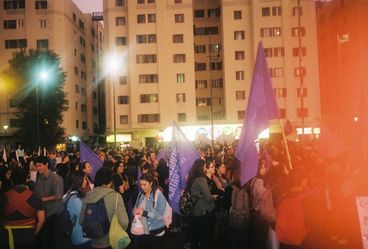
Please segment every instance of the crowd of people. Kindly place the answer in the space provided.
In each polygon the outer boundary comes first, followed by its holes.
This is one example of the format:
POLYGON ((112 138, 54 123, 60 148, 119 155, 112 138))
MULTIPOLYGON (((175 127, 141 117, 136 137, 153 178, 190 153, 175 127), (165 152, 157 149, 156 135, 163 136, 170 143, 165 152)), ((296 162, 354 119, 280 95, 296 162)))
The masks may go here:
POLYGON ((343 156, 333 158, 324 158, 319 154, 318 141, 288 142, 289 154, 282 140, 267 140, 260 143, 258 175, 243 185, 240 180, 240 163, 234 155, 236 145, 197 145, 199 158, 195 160, 187 178, 186 188, 182 191, 189 193, 192 203, 190 212, 186 215, 173 214, 173 222, 168 228, 164 220, 169 189, 169 157, 157 158, 157 151, 150 149, 136 149, 130 148, 119 150, 95 149, 104 166, 92 176, 92 165, 87 161, 81 161, 77 150, 65 152, 24 152, 21 146, 5 155, 7 160, 0 160, 0 248, 110 248, 109 227, 114 215, 131 240, 130 248, 162 248, 163 241, 168 233, 181 232, 185 238, 184 248, 201 249, 243 248, 256 249, 311 249, 362 248, 355 201, 357 195, 366 195, 368 189, 367 170, 360 158, 343 156), (105 223, 101 221, 99 236, 92 234, 88 221, 93 210, 97 209, 98 203, 102 203, 106 219, 105 223), (61 231, 58 225, 62 208, 66 209, 72 221, 72 229, 69 235, 61 231), (143 230, 137 234, 137 219, 143 230))

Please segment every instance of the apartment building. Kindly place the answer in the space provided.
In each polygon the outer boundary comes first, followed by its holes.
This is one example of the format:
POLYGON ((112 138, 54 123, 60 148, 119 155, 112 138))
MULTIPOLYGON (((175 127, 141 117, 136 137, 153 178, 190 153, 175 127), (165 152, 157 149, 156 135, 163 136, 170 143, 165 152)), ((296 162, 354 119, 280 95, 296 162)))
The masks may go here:
POLYGON ((176 121, 185 129, 191 139, 196 139, 201 134, 210 139, 216 139, 227 133, 235 134, 243 120, 249 93, 258 42, 262 41, 265 49, 277 101, 283 119, 288 118, 301 134, 301 126, 306 133, 319 132, 320 111, 315 1, 276 0, 264 1, 234 0, 168 0, 164 1, 152 0, 104 0, 105 44, 104 51, 123 58, 118 73, 106 75, 106 100, 107 130, 109 141, 114 141, 112 136, 116 132, 118 142, 139 145, 152 143, 176 121))
MULTIPOLYGON (((62 126, 66 129, 65 139, 71 138, 96 139, 101 130, 99 116, 100 112, 98 86, 100 78, 98 74, 99 58, 101 56, 103 27, 101 23, 92 21, 91 15, 84 15, 71 0, 66 1, 48 0, 27 1, 23 0, 4 0, 0 8, 0 34, 0 70, 8 68, 8 60, 12 58, 12 53, 21 49, 39 48, 53 50, 61 59, 61 67, 68 73, 64 87, 69 108, 64 114, 62 126)), ((11 103, 16 96, 17 91, 0 91, 0 121, 2 125, 8 125, 7 136, 11 137, 18 127, 16 115, 18 111, 11 103)))

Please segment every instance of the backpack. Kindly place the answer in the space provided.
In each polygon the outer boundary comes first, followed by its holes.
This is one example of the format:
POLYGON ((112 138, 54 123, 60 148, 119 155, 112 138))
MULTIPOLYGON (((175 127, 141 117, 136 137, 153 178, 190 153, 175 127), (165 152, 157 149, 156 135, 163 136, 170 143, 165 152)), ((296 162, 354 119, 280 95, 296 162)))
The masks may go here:
POLYGON ((71 236, 74 227, 76 223, 76 218, 75 214, 72 218, 67 208, 68 203, 70 199, 72 196, 76 196, 78 194, 70 194, 72 195, 68 196, 66 200, 61 207, 57 215, 55 223, 55 234, 65 236, 71 236))
POLYGON ((83 236, 89 238, 100 238, 104 236, 109 232, 110 224, 109 218, 107 212, 104 201, 103 197, 94 203, 88 203, 86 206, 85 214, 84 219, 82 226, 83 236))
MULTIPOLYGON (((172 209, 164 196, 165 202, 166 202, 164 214, 163 218, 165 226, 168 228, 172 222, 172 209)), ((155 208, 155 203, 157 203, 158 193, 156 189, 154 192, 154 206, 155 208)))
POLYGON ((185 216, 190 216, 192 210, 199 200, 199 198, 197 198, 197 200, 193 202, 193 200, 190 191, 186 190, 184 190, 180 197, 179 202, 179 208, 181 213, 185 216))
POLYGON ((232 207, 230 208, 228 220, 228 224, 230 227, 237 228, 242 228, 248 225, 250 221, 249 199, 247 191, 243 190, 237 190, 234 194, 234 200, 232 200, 232 207), (239 205, 239 200, 241 201, 241 205, 239 205))
POLYGON ((294 197, 286 197, 280 204, 277 211, 276 232, 278 240, 283 243, 289 245, 300 245, 304 240, 307 234, 307 230, 305 224, 304 210, 301 201, 304 196, 298 196, 294 197))

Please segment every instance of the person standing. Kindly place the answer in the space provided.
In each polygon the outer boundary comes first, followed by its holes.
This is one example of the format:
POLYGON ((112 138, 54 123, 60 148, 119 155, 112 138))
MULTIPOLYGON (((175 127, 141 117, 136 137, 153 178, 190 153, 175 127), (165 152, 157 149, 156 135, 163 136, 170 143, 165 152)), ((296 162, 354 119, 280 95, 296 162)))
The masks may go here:
POLYGON ((37 238, 37 248, 48 249, 54 249, 55 245, 54 230, 56 218, 57 213, 62 204, 62 200, 64 189, 63 180, 60 176, 48 169, 48 160, 45 156, 40 156, 36 158, 35 163, 37 170, 39 174, 35 187, 35 193, 40 197, 43 202, 45 206, 46 218, 45 224, 37 238))

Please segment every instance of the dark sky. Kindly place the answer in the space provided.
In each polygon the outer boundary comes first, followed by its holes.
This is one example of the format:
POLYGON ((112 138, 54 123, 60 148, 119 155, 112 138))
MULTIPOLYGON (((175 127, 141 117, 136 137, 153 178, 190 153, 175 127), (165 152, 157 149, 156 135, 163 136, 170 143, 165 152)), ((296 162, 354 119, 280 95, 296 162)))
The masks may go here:
POLYGON ((104 11, 103 10, 102 3, 103 0, 73 0, 74 3, 81 9, 83 13, 100 12, 104 11))

